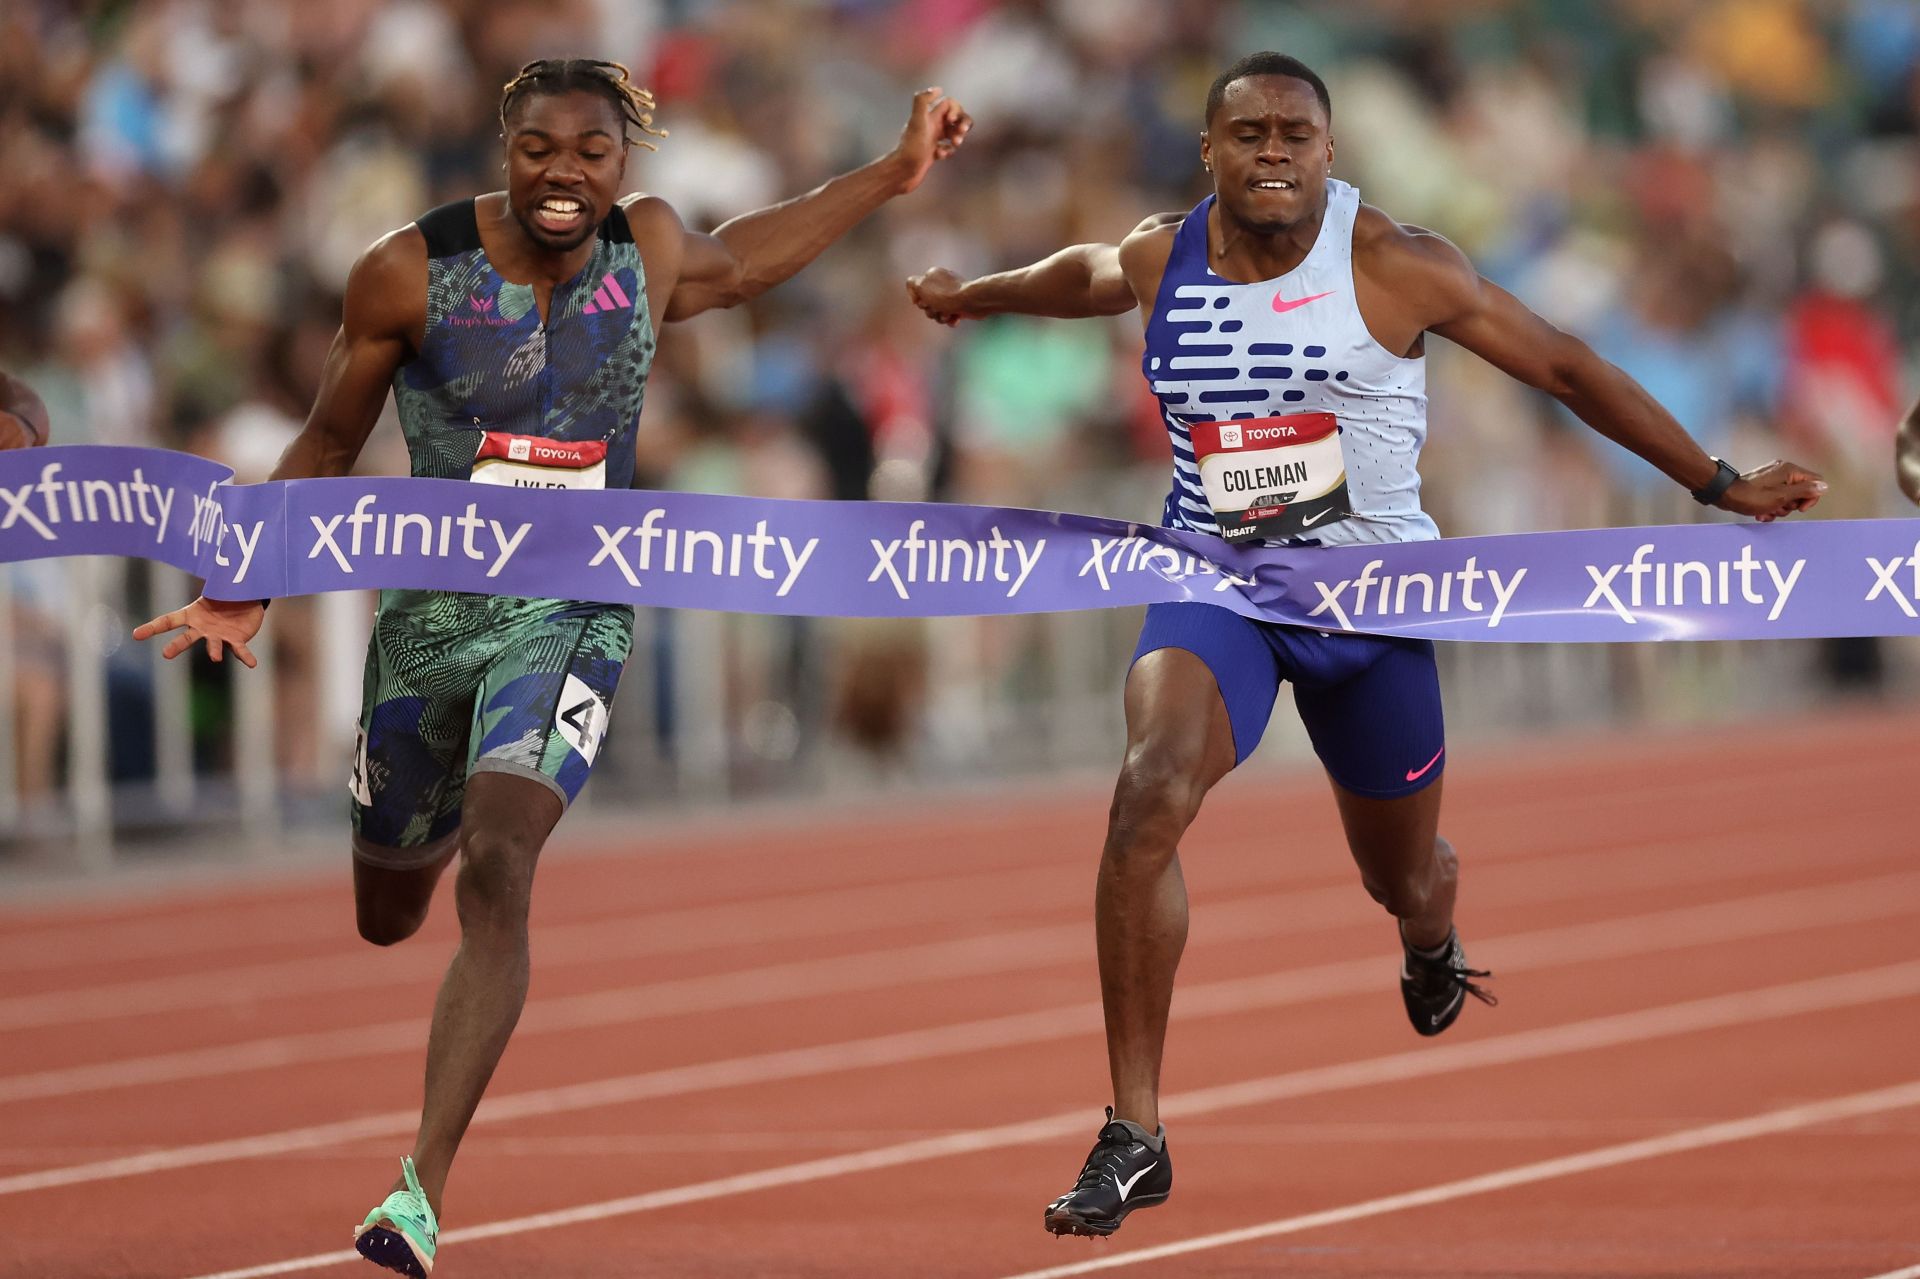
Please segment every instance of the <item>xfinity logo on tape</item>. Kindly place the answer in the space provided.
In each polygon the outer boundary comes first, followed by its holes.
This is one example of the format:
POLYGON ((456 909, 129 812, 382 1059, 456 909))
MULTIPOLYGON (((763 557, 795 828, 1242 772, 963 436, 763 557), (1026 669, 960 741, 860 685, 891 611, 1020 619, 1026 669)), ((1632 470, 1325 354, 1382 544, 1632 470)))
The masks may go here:
POLYGON ((611 562, 634 589, 642 585, 636 574, 654 571, 654 544, 661 543, 660 572, 688 574, 704 572, 713 577, 741 577, 746 570, 762 580, 782 579, 775 596, 786 597, 800 577, 821 539, 812 536, 797 550, 791 538, 767 534, 767 520, 757 520, 753 533, 721 533, 705 529, 661 527, 668 511, 656 506, 646 512, 640 524, 629 527, 592 525, 602 545, 587 567, 611 562), (768 563, 768 552, 777 546, 784 562, 784 576, 768 563), (634 539, 630 547, 625 544, 630 536, 634 539))
MULTIPOLYGON (((323 521, 319 515, 308 516, 317 537, 305 558, 312 560, 328 552, 344 574, 355 571, 351 559, 369 553, 375 556, 418 556, 428 558, 449 558, 457 553, 472 561, 492 560, 485 577, 495 578, 512 557, 533 525, 523 521, 510 535, 498 521, 477 517, 477 503, 468 503, 462 516, 443 514, 437 518, 416 512, 371 511, 379 499, 377 493, 360 496, 351 513, 339 513, 323 521)), ((243 554, 250 559, 251 549, 243 539, 243 554)), ((235 581, 245 578, 245 561, 235 581)))
POLYGON ((1689 604, 1688 583, 1693 583, 1692 603, 1723 605, 1735 603, 1733 578, 1738 577, 1739 599, 1749 604, 1771 603, 1767 621, 1778 621, 1807 562, 1798 558, 1783 576, 1777 561, 1755 559, 1751 545, 1743 546, 1737 559, 1666 561, 1651 561, 1656 546, 1649 543, 1640 545, 1629 560, 1604 566, 1588 564, 1584 567, 1595 585, 1582 606, 1590 609, 1603 599, 1623 621, 1632 624, 1638 621, 1631 610, 1649 607, 1683 606, 1689 604), (1755 589, 1756 574, 1764 568, 1767 580, 1759 585, 1772 587, 1771 596, 1755 589))
POLYGON ((1353 618, 1379 618, 1403 616, 1411 612, 1425 616, 1450 613, 1457 587, 1459 607, 1475 615, 1486 611, 1490 602, 1476 594, 1476 587, 1484 579, 1494 595, 1487 624, 1489 629, 1498 627, 1528 570, 1521 567, 1505 580, 1497 570, 1480 570, 1476 556, 1469 556, 1462 569, 1435 574, 1411 573, 1375 575, 1386 561, 1377 558, 1368 562, 1358 577, 1332 583, 1313 581, 1321 601, 1308 614, 1309 619, 1329 614, 1345 629, 1354 629, 1353 618), (1417 608, 1408 608, 1416 587, 1419 593, 1417 608))
POLYGON ((1872 556, 1865 557, 1865 561, 1876 580, 1864 599, 1869 603, 1885 594, 1909 619, 1920 618, 1920 613, 1916 613, 1915 602, 1920 601, 1920 542, 1916 542, 1912 554, 1905 556, 1896 556, 1884 562, 1872 556), (1894 577, 1903 566, 1912 568, 1911 591, 1903 591, 1894 577))
POLYGON ((130 479, 115 480, 105 479, 57 480, 64 464, 56 460, 43 465, 39 480, 10 488, 0 486, 0 504, 6 509, 0 516, 0 533, 22 523, 45 541, 58 541, 55 527, 64 521, 75 524, 89 523, 142 524, 155 529, 155 542, 163 541, 174 499, 174 490, 145 482, 142 468, 134 468, 130 479))
POLYGON ((1212 587, 1217 592, 1253 584, 1253 579, 1241 577, 1202 558, 1133 534, 1113 537, 1089 537, 1090 552, 1076 576, 1080 577, 1095 576, 1103 593, 1113 590, 1112 574, 1149 572, 1166 580, 1180 582, 1196 576, 1219 576, 1221 580, 1212 587))
POLYGON ((914 519, 905 537, 885 542, 869 537, 877 561, 867 580, 870 584, 885 576, 902 601, 912 598, 907 586, 923 581, 930 584, 954 582, 984 583, 990 571, 995 582, 1011 582, 1005 597, 1015 597, 1044 552, 1047 538, 1036 538, 1030 547, 1024 540, 1005 538, 997 525, 990 529, 991 536, 983 540, 922 538, 926 520, 914 519), (1006 552, 1013 551, 1018 563, 1017 577, 1009 572, 1006 552))

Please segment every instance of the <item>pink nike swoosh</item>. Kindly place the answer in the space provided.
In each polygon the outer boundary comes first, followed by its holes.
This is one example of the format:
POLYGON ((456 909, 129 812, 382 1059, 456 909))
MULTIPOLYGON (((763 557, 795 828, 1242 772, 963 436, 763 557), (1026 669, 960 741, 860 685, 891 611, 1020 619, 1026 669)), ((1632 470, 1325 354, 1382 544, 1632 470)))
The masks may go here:
POLYGON ((1405 780, 1409 782, 1417 781, 1433 768, 1444 754, 1445 746, 1423 767, 1416 771, 1408 770, 1405 780))
POLYGON ((1292 301, 1284 300, 1279 293, 1275 294, 1272 303, 1272 309, 1277 313, 1283 314, 1331 295, 1333 291, 1329 291, 1292 301))

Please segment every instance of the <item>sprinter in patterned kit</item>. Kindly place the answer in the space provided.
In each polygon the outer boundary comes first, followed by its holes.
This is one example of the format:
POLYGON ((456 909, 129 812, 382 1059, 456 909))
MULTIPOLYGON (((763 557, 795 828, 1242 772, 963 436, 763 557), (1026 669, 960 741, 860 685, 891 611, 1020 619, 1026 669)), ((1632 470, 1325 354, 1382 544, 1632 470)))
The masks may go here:
MULTIPOLYGON (((343 322, 308 421, 272 479, 346 475, 392 390, 416 476, 575 490, 631 486, 642 397, 655 350, 656 324, 743 302, 789 277, 889 198, 915 190, 935 162, 956 150, 972 123, 957 103, 931 88, 915 96, 899 145, 886 156, 796 199, 734 219, 710 235, 689 232, 659 198, 619 199, 629 147, 652 133, 652 99, 615 63, 569 60, 532 62, 505 87, 499 105, 508 189, 438 208, 369 248, 348 279, 343 322)), ((355 898, 361 935, 381 946, 404 940, 422 925, 440 872, 459 855, 455 897, 463 936, 439 993, 428 1042, 424 1107, 416 1144, 390 1194, 353 1233, 360 1253, 388 1269, 423 1278, 433 1267, 446 1180, 455 1152, 520 1014, 529 981, 528 907, 539 850, 592 768, 633 629, 631 608, 587 602, 418 591, 384 592, 369 652, 360 735, 351 777, 355 898)), ((215 661, 229 649, 249 667, 265 604, 200 600, 137 628, 136 639, 179 630, 164 651, 170 659, 203 640, 215 661)))

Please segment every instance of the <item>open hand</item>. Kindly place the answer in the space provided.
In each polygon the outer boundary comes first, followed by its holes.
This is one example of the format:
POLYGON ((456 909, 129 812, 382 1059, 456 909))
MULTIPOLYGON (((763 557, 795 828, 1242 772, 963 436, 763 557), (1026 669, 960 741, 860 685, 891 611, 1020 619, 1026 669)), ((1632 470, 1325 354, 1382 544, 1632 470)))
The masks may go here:
POLYGON ((216 601, 203 596, 184 607, 165 614, 135 628, 131 635, 135 640, 142 641, 167 632, 183 630, 167 643, 162 655, 170 661, 204 639, 210 660, 221 662, 227 647, 249 668, 257 667, 257 660, 248 647, 263 625, 266 608, 260 601, 216 601))
POLYGON ((939 267, 909 278, 906 286, 911 301, 930 318, 945 325, 954 326, 961 320, 974 317, 961 307, 959 299, 966 282, 950 269, 939 267))
POLYGON ((958 102, 944 96, 941 88, 934 86, 923 90, 913 98, 910 116, 894 154, 902 170, 901 194, 911 192, 919 186, 934 163, 953 155, 972 127, 972 119, 958 102))
POLYGON ((1813 507, 1828 487, 1819 473, 1793 463, 1776 460, 1760 468, 1745 473, 1727 489, 1717 504, 1720 509, 1753 517, 1762 522, 1768 522, 1813 507))

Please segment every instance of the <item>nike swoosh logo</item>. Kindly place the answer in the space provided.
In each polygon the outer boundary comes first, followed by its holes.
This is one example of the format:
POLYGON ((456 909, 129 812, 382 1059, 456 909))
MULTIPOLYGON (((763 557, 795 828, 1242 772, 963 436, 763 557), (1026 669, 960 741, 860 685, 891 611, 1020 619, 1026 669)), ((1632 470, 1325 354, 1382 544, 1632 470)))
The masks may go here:
POLYGON ((1330 295, 1335 291, 1329 291, 1292 301, 1285 300, 1277 292, 1272 301, 1272 308, 1275 313, 1284 314, 1330 295))
POLYGON ((1138 1171, 1131 1177, 1122 1182, 1116 1177, 1116 1184, 1119 1190, 1120 1203, 1124 1203, 1128 1197, 1132 1188, 1140 1178, 1157 1166, 1157 1160, 1138 1171))
POLYGON ((1303 529, 1312 527, 1327 516, 1333 513, 1333 508, 1327 508, 1303 520, 1301 527, 1303 529))
POLYGON ((1406 773, 1405 781, 1410 782, 1418 780, 1433 768, 1444 754, 1445 746, 1423 767, 1418 770, 1411 770, 1406 773))

